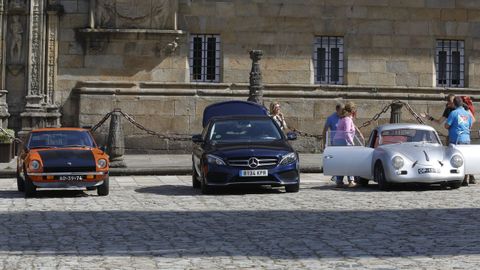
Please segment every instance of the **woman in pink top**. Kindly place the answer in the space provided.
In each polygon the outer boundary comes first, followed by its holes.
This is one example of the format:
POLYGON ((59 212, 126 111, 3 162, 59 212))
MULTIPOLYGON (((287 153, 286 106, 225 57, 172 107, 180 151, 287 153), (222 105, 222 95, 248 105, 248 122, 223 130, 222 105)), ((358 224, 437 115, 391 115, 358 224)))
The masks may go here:
POLYGON ((353 140, 354 138, 356 129, 353 120, 353 115, 355 112, 355 105, 351 102, 347 102, 345 106, 340 115, 340 119, 337 125, 337 129, 335 133, 334 139, 334 145, 339 146, 345 146, 354 144, 353 140))
MULTIPOLYGON (((353 121, 353 116, 356 110, 354 102, 347 102, 344 107, 340 116, 341 117, 338 123, 334 138, 333 139, 333 146, 345 146, 354 145, 354 140, 356 129, 355 125, 353 121)), ((343 187, 343 176, 337 176, 336 183, 338 187, 343 187)), ((348 183, 349 181, 348 187, 355 187, 354 176, 348 176, 348 183)))

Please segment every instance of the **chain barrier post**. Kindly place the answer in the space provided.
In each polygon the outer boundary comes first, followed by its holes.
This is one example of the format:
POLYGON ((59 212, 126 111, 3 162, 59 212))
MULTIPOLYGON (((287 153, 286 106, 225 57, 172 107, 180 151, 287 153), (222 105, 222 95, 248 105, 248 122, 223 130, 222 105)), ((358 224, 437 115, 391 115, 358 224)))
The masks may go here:
POLYGON ((391 106, 391 112, 390 123, 401 123, 401 119, 403 104, 401 103, 392 103, 391 106))
POLYGON ((110 158, 110 167, 117 168, 123 168, 127 166, 124 160, 125 148, 124 136, 122 124, 121 122, 122 114, 120 109, 115 109, 112 113, 110 122, 109 133, 107 143, 107 153, 110 158))

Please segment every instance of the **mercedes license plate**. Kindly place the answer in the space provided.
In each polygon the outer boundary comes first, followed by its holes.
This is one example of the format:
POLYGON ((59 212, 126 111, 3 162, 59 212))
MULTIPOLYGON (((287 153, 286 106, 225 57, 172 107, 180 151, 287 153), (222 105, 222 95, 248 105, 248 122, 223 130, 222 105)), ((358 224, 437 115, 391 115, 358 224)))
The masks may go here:
POLYGON ((82 181, 83 179, 83 177, 82 176, 68 175, 66 176, 60 176, 59 175, 58 180, 63 181, 82 181))
POLYGON ((440 173, 440 169, 434 168, 419 168, 418 170, 418 174, 436 173, 440 173))
POLYGON ((240 170, 239 174, 241 178, 242 177, 259 177, 268 176, 268 170, 240 170))

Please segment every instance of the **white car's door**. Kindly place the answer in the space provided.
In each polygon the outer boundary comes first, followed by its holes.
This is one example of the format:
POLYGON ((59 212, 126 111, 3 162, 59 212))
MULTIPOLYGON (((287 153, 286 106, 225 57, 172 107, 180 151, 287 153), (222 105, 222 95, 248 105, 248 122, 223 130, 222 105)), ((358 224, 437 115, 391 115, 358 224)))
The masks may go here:
POLYGON ((456 148, 460 150, 464 158, 465 174, 480 174, 480 145, 475 145, 471 144, 473 145, 455 145, 456 148))
POLYGON ((330 146, 325 148, 323 155, 323 167, 324 175, 333 176, 339 175, 342 176, 360 176, 371 180, 373 175, 371 165, 374 149, 372 148, 361 146, 330 146))

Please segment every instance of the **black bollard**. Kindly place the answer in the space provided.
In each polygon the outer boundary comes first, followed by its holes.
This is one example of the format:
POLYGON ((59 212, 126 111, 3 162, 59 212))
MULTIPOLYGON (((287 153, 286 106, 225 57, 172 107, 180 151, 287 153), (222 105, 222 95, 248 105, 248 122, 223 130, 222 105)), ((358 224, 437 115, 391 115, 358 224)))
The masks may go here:
POLYGON ((400 123, 401 121, 401 116, 402 112, 403 104, 395 103, 391 105, 391 112, 390 123, 400 123))
POLYGON ((259 50, 251 50, 250 53, 250 57, 252 60, 252 66, 250 74, 249 89, 249 96, 248 101, 254 102, 259 104, 263 104, 263 89, 264 87, 262 81, 262 75, 259 62, 263 55, 263 51, 259 50))
POLYGON ((125 147, 123 129, 121 122, 121 116, 120 109, 115 109, 111 116, 108 139, 107 144, 107 153, 110 158, 110 167, 117 168, 121 168, 126 167, 125 161, 123 156, 125 152, 125 147))

